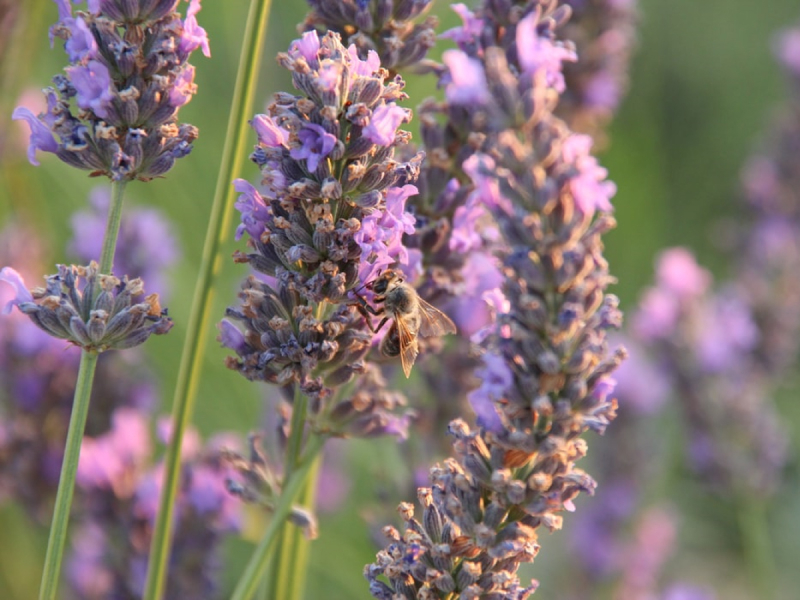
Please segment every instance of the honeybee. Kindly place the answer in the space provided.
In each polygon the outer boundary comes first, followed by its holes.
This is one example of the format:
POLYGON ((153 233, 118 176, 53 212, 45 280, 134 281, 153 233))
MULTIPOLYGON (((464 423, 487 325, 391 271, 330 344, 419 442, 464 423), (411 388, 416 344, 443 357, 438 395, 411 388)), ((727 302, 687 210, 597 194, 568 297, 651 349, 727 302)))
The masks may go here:
POLYGON ((373 303, 384 305, 377 309, 372 306, 362 297, 356 294, 359 301, 359 307, 376 316, 384 315, 376 328, 372 327, 366 314, 368 323, 373 332, 379 331, 389 319, 393 319, 389 330, 381 342, 379 349, 384 356, 391 357, 400 356, 404 373, 408 378, 419 351, 418 337, 437 337, 447 334, 456 333, 456 326, 448 316, 421 298, 413 287, 404 281, 402 273, 389 269, 365 286, 375 293, 373 303))

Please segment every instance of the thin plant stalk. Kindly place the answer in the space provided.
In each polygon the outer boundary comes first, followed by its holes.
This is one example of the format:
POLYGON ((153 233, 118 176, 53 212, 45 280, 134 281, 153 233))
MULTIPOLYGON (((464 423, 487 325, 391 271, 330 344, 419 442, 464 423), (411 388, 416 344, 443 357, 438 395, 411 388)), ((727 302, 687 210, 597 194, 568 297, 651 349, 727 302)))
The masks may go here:
MULTIPOLYGON (((293 538, 290 557, 288 562, 291 570, 288 593, 286 598, 298 600, 302 598, 307 578, 306 576, 311 543, 303 534, 301 528, 297 527, 288 528, 284 525, 285 532, 293 538)), ((300 496, 299 504, 308 510, 313 512, 316 494, 318 477, 323 457, 319 454, 314 460, 305 487, 300 496)))
POLYGON ((772 554, 765 507, 763 499, 757 498, 750 492, 741 489, 737 495, 737 508, 741 539, 747 565, 753 593, 758 597, 768 600, 776 597, 776 589, 777 575, 772 554))
MULTIPOLYGON (((271 578, 268 584, 269 593, 265 598, 281 598, 287 600, 298 600, 297 592, 302 588, 297 580, 305 571, 305 564, 295 562, 308 554, 301 549, 306 542, 298 527, 287 521, 283 526, 276 543, 276 550, 272 557, 271 578)), ((303 444, 308 399, 300 390, 300 386, 295 386, 290 431, 286 446, 286 454, 284 464, 284 479, 288 480, 296 468, 303 444)), ((316 478, 310 479, 309 486, 316 488, 316 478)))
MULTIPOLYGON (((39 600, 55 600, 57 593, 77 470, 84 431, 87 419, 94 378, 98 357, 97 352, 82 351, 62 464, 40 588, 39 600)), ((119 232, 124 192, 126 181, 113 181, 112 186, 112 195, 101 254, 99 272, 108 274, 112 271, 114 255, 119 232)), ((96 295, 98 289, 84 291, 96 295)))
POLYGON ((243 164, 249 130, 246 117, 252 113, 253 100, 265 39, 271 0, 252 0, 247 19, 225 142, 192 306, 188 322, 173 400, 173 431, 165 459, 165 474, 151 547, 144 598, 148 600, 159 600, 163 595, 171 543, 170 535, 174 518, 174 507, 180 473, 180 451, 183 437, 189 423, 200 380, 200 368, 204 354, 203 334, 212 318, 213 288, 220 248, 229 239, 234 195, 231 182, 243 164))
POLYGON ((251 557, 232 595, 230 600, 251 600, 258 589, 259 585, 267 570, 272 549, 296 499, 300 494, 307 482, 315 463, 316 459, 324 444, 324 438, 316 434, 310 434, 304 453, 292 475, 284 481, 284 486, 279 500, 272 514, 272 518, 263 538, 251 557))

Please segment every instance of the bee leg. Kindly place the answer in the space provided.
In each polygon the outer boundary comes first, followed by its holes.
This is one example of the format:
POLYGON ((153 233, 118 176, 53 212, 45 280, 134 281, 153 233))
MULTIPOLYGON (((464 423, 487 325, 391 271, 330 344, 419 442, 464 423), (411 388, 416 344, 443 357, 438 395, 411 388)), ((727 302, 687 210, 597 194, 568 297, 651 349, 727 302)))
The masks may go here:
POLYGON ((384 317, 375 329, 373 329, 373 333, 377 333, 386 323, 389 319, 389 317, 384 317))
POLYGON ((367 325, 372 332, 376 333, 384 324, 389 319, 385 317, 380 323, 377 329, 372 326, 371 319, 372 316, 379 316, 384 314, 385 312, 384 308, 376 309, 373 307, 362 297, 358 293, 354 293, 358 301, 353 305, 365 319, 367 325))

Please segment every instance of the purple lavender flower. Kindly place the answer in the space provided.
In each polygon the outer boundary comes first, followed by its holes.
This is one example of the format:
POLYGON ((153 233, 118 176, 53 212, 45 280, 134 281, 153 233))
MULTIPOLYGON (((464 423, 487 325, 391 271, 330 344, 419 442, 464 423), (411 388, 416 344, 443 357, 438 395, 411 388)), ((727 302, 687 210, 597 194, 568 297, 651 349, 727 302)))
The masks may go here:
POLYGON ((63 75, 53 77, 53 86, 44 90, 48 100, 48 110, 36 116, 20 106, 13 112, 13 118, 25 120, 32 130, 28 158, 36 166, 36 149, 54 153, 67 164, 118 180, 148 180, 167 172, 177 159, 188 154, 197 135, 195 126, 177 124, 178 108, 187 103, 195 91, 193 67, 187 63, 189 54, 200 47, 209 56, 207 33, 197 24, 196 15, 200 8, 199 0, 190 1, 185 21, 174 10, 178 3, 170 1, 120 3, 88 1, 88 10, 73 14, 69 0, 58 0, 59 21, 50 30, 51 41, 57 37, 63 39, 70 64, 63 75))
POLYGON ((335 136, 327 132, 324 128, 316 124, 312 123, 304 126, 297 134, 297 138, 301 146, 290 151, 290 156, 297 160, 306 159, 307 169, 310 173, 315 172, 321 160, 325 159, 335 147, 337 140, 335 136))
POLYGON ((538 16, 534 11, 519 22, 516 29, 517 60, 524 73, 528 75, 535 75, 541 72, 547 85, 560 93, 564 92, 565 84, 562 72, 562 66, 564 62, 578 60, 572 45, 556 42, 549 37, 538 35, 537 28, 539 24, 538 16))

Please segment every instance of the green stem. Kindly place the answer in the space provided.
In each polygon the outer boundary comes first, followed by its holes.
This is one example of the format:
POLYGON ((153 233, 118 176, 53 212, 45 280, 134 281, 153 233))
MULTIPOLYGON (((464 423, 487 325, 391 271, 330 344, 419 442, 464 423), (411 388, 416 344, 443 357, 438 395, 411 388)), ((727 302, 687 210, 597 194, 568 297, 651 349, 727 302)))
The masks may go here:
POLYGON ((776 589, 776 571, 774 565, 766 517, 766 508, 763 501, 746 492, 740 492, 737 506, 740 530, 745 557, 750 573, 750 579, 754 596, 766 600, 775 599, 776 589))
MULTIPOLYGON (((68 525, 83 435, 87 419, 98 355, 84 350, 81 356, 62 465, 40 588, 39 600, 54 600, 57 594, 60 572, 68 525)), ((119 231, 124 192, 126 181, 113 181, 112 186, 112 196, 100 260, 100 273, 111 273, 117 238, 119 231)), ((84 290, 84 293, 96 293, 96 291, 84 290)))
POLYGON ((69 425, 65 450, 59 482, 42 577, 39 596, 40 600, 56 600, 62 559, 64 549, 77 469, 84 429, 86 424, 93 381, 98 355, 94 353, 83 351, 81 357, 78 376, 69 425))
MULTIPOLYGON (((288 530, 288 534, 293 538, 288 562, 290 569, 288 580, 289 585, 286 598, 298 600, 302 599, 306 580, 307 569, 310 546, 310 540, 306 539, 300 528, 294 527, 288 530)), ((299 504, 308 510, 313 512, 316 494, 317 482, 323 456, 319 455, 314 460, 305 487, 300 496, 299 504)), ((283 531, 287 532, 286 526, 283 531)))
POLYGON ((241 169, 246 153, 246 145, 249 132, 247 117, 252 111, 254 93, 266 32, 271 0, 252 0, 246 24, 224 148, 205 240, 199 275, 197 281, 173 399, 173 433, 165 458, 165 474, 151 547, 144 598, 151 600, 159 600, 163 594, 171 542, 170 535, 174 518, 174 507, 180 472, 180 450, 183 436, 188 425, 199 385, 200 373, 199 366, 202 362, 205 346, 202 342, 203 325, 210 319, 213 295, 213 284, 218 270, 219 250, 230 237, 233 197, 232 179, 241 169))
POLYGON ((250 600, 256 591, 260 581, 266 572, 271 550, 276 540, 278 533, 282 528, 296 498, 300 493, 307 481, 315 461, 324 443, 324 437, 314 434, 309 438, 303 458, 299 462, 292 474, 285 482, 280 498, 264 536, 256 549, 234 591, 231 600, 250 600))
POLYGON ((106 230, 103 244, 99 268, 99 272, 103 274, 111 274, 113 269, 113 261, 120 227, 124 192, 126 184, 126 181, 113 181, 112 186, 111 203, 107 220, 106 230))
MULTIPOLYGON (((270 568, 271 578, 269 582, 269 592, 267 598, 280 598, 284 600, 295 600, 293 593, 295 589, 295 578, 298 574, 296 565, 292 562, 297 555, 298 547, 302 542, 302 535, 298 535, 298 528, 291 523, 285 521, 277 540, 276 550, 273 554, 270 568)), ((289 437, 287 441, 284 465, 284 479, 288 480, 296 468, 302 447, 305 434, 305 427, 308 399, 300 390, 299 384, 295 386, 289 437)))

